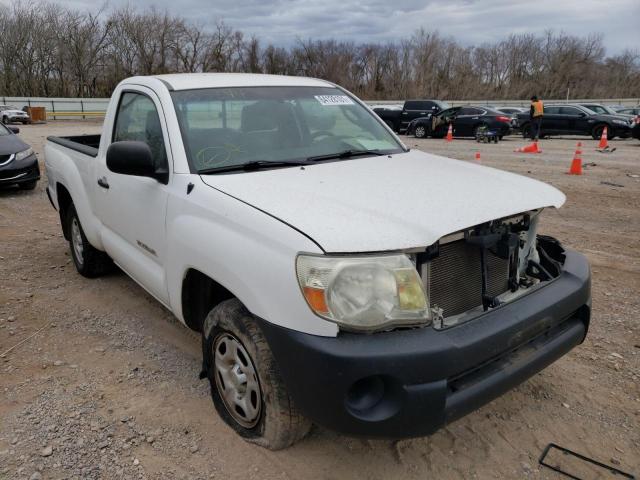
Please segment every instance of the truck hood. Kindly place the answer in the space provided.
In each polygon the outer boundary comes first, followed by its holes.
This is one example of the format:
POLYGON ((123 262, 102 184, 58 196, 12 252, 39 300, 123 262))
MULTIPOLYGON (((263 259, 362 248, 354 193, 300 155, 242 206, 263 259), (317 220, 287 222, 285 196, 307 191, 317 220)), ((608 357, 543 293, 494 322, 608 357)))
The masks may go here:
POLYGON ((548 206, 560 207, 565 201, 565 195, 555 188, 539 181, 500 170, 417 151, 388 156, 359 158, 344 161, 321 163, 317 165, 261 171, 200 176, 206 184, 257 208, 287 223, 310 237, 326 252, 367 252, 405 249, 428 246, 443 236, 484 222, 548 206))

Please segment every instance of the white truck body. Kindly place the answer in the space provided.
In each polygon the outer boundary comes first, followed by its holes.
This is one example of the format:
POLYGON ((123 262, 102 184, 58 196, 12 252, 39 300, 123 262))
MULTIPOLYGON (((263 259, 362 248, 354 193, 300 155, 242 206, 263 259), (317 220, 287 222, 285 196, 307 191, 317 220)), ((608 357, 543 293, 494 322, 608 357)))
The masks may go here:
MULTIPOLYGON (((189 271, 196 270, 230 292, 252 315, 271 325, 317 338, 346 339, 339 322, 330 321, 314 312, 302 293, 295 265, 300 254, 317 256, 382 255, 405 252, 416 265, 416 253, 450 235, 479 225, 550 207, 560 208, 566 197, 548 184, 499 170, 417 151, 408 151, 392 131, 358 100, 345 91, 341 102, 360 105, 398 144, 398 152, 293 166, 216 174, 197 173, 191 165, 173 94, 211 89, 267 87, 338 88, 331 83, 316 79, 263 75, 215 74, 193 74, 130 78, 117 85, 107 110, 99 145, 86 147, 69 140, 51 139, 45 147, 48 193, 55 208, 64 210, 69 195, 90 246, 107 253, 117 265, 186 324, 184 283, 189 271), (150 177, 114 173, 107 165, 107 152, 114 139, 118 107, 125 92, 139 93, 150 99, 157 110, 169 168, 166 183, 150 177)), ((521 237, 520 250, 535 249, 535 220, 529 238, 521 237)), ((304 412, 320 422, 323 415, 305 406, 304 412)), ((361 334, 361 347, 351 346, 349 351, 368 348, 366 335, 361 334)), ((359 416, 354 425, 344 429, 357 432, 363 420, 359 416)), ((295 399, 304 405, 303 391, 295 399)))

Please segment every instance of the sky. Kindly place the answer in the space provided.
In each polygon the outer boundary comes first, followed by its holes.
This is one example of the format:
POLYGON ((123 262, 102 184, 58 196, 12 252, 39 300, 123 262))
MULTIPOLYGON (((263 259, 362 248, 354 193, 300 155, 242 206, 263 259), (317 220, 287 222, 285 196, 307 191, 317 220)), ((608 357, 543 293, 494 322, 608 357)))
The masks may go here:
MULTIPOLYGON (((128 0, 109 0, 109 6, 134 5, 138 8, 155 7, 206 25, 221 19, 228 25, 249 35, 254 35, 264 42, 284 46, 292 45, 297 39, 326 39, 331 38, 361 42, 385 42, 407 37, 421 27, 454 37, 463 45, 474 45, 503 38, 511 33, 542 33, 548 29, 578 35, 602 32, 608 55, 619 53, 626 48, 640 48, 640 0, 378 0, 138 0, 133 3, 128 0)), ((68 0, 62 4, 95 10, 96 0, 68 0)))

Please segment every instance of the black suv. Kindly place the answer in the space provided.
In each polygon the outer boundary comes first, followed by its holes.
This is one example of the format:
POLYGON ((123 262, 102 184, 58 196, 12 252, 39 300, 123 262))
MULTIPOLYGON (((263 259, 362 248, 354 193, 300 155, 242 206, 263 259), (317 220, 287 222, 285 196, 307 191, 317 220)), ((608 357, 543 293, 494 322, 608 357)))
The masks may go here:
MULTIPOLYGON (((542 121, 540 136, 561 135, 565 134, 578 135, 588 135, 595 139, 599 139, 607 126, 609 139, 616 137, 626 138, 630 136, 633 122, 628 116, 596 113, 579 105, 565 104, 544 105, 544 115, 542 121)), ((524 138, 531 138, 531 127, 529 113, 518 114, 518 122, 524 138)))

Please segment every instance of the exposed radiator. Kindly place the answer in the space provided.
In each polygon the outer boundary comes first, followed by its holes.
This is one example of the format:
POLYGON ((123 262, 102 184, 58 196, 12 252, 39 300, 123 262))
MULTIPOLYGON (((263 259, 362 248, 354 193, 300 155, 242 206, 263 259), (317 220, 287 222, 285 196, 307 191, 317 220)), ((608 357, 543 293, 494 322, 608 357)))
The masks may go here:
MULTIPOLYGON (((468 244, 463 239, 440 245, 438 256, 423 265, 423 276, 426 280, 425 286, 432 307, 436 306, 443 310, 443 317, 447 317, 463 313, 471 309, 482 305, 482 278, 480 249, 468 244)), ((487 250, 487 293, 492 296, 496 296, 508 290, 509 260, 500 258, 487 250)))

